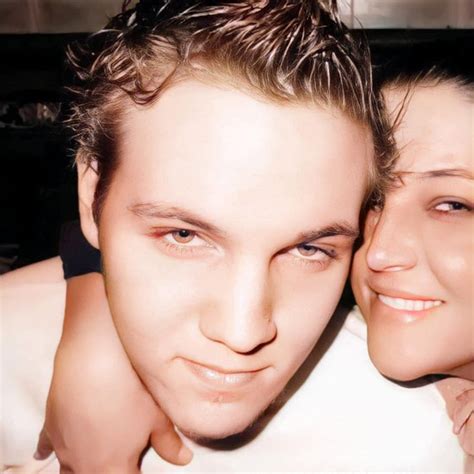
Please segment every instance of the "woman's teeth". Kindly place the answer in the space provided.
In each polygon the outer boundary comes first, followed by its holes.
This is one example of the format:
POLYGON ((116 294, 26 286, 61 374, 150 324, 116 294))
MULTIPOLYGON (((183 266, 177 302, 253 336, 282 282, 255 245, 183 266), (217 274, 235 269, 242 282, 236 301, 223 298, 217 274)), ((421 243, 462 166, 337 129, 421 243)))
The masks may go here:
POLYGON ((381 302, 390 307, 396 309, 400 310, 413 311, 421 311, 430 309, 441 305, 443 301, 437 300, 415 300, 411 299, 395 298, 380 294, 377 294, 378 298, 381 302))

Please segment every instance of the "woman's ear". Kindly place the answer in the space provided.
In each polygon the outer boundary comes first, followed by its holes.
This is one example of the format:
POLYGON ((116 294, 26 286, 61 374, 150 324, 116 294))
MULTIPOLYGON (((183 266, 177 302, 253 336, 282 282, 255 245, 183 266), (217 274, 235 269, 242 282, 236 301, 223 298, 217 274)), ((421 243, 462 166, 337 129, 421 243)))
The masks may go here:
POLYGON ((99 176, 98 175, 93 163, 88 163, 78 154, 76 160, 78 175, 78 187, 79 207, 81 227, 83 234, 90 244, 99 250, 98 228, 93 215, 93 207, 95 192, 99 176))

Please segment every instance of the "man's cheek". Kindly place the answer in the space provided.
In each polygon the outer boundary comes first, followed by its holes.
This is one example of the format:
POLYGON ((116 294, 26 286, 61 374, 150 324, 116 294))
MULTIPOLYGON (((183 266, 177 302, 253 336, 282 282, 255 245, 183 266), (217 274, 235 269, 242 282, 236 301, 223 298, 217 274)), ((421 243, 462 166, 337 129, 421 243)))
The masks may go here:
POLYGON ((285 298, 281 301, 280 310, 275 316, 278 326, 285 327, 282 332, 293 338, 301 338, 311 340, 318 336, 327 324, 332 316, 339 301, 344 282, 345 273, 340 272, 333 274, 333 280, 322 282, 317 279, 303 282, 299 285, 291 285, 285 291, 285 298), (324 287, 324 292, 320 290, 324 287))
POLYGON ((309 354, 329 321, 329 317, 324 313, 319 313, 317 302, 307 303, 313 306, 307 307, 293 307, 292 311, 278 317, 279 320, 277 325, 278 329, 279 363, 288 366, 288 370, 295 371, 303 362, 309 354))
POLYGON ((179 325, 183 325, 198 312, 199 303, 192 295, 172 286, 166 287, 157 283, 143 282, 142 284, 136 283, 132 289, 121 286, 115 287, 109 298, 114 309, 114 318, 121 321, 123 326, 135 334, 142 334, 145 338, 148 334, 168 330, 172 330, 179 325))
POLYGON ((164 327, 177 324, 189 310, 189 305, 184 294, 178 286, 166 285, 156 277, 147 277, 143 275, 137 278, 125 268, 122 270, 106 263, 105 279, 108 299, 112 315, 118 330, 123 338, 132 336, 136 339, 142 339, 145 344, 157 333, 162 332, 164 327), (113 277, 118 274, 121 278, 113 277))

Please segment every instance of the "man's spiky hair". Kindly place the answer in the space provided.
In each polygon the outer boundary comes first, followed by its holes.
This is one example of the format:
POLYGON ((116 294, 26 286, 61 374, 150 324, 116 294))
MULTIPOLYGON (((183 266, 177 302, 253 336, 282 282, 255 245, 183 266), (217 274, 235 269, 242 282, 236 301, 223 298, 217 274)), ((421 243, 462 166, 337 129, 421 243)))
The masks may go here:
POLYGON ((182 78, 203 76, 240 87, 278 102, 312 103, 334 107, 367 127, 372 134, 378 165, 372 167, 371 191, 382 188, 388 166, 387 157, 393 153, 389 130, 381 112, 379 100, 373 93, 369 49, 364 41, 355 39, 339 18, 336 0, 257 0, 231 1, 209 0, 142 0, 131 9, 129 0, 124 2, 122 12, 111 20, 103 30, 91 36, 85 46, 70 53, 70 61, 80 81, 71 121, 79 147, 78 156, 94 166, 100 176, 96 191, 95 214, 97 218, 117 163, 118 154, 116 132, 125 99, 140 105, 152 104, 166 88, 182 78))

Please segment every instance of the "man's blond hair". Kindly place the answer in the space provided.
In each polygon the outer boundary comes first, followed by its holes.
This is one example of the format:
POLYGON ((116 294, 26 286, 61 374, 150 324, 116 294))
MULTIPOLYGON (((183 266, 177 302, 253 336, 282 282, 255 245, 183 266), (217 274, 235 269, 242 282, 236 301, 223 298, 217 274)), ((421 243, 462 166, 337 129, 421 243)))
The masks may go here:
POLYGON ((373 93, 370 56, 367 44, 362 40, 357 40, 340 20, 336 0, 246 0, 242 1, 194 0, 142 0, 129 9, 130 0, 125 2, 121 13, 112 19, 104 29, 90 37, 85 46, 70 52, 70 60, 79 81, 70 122, 78 144, 78 156, 96 169, 99 177, 95 198, 94 213, 97 220, 119 158, 119 126, 127 100, 145 106, 154 102, 167 87, 184 78, 197 76, 230 84, 271 100, 284 103, 313 103, 323 106, 334 107, 367 128, 374 142, 375 159, 371 167, 367 196, 380 196, 390 167, 393 146, 378 96, 373 93))

